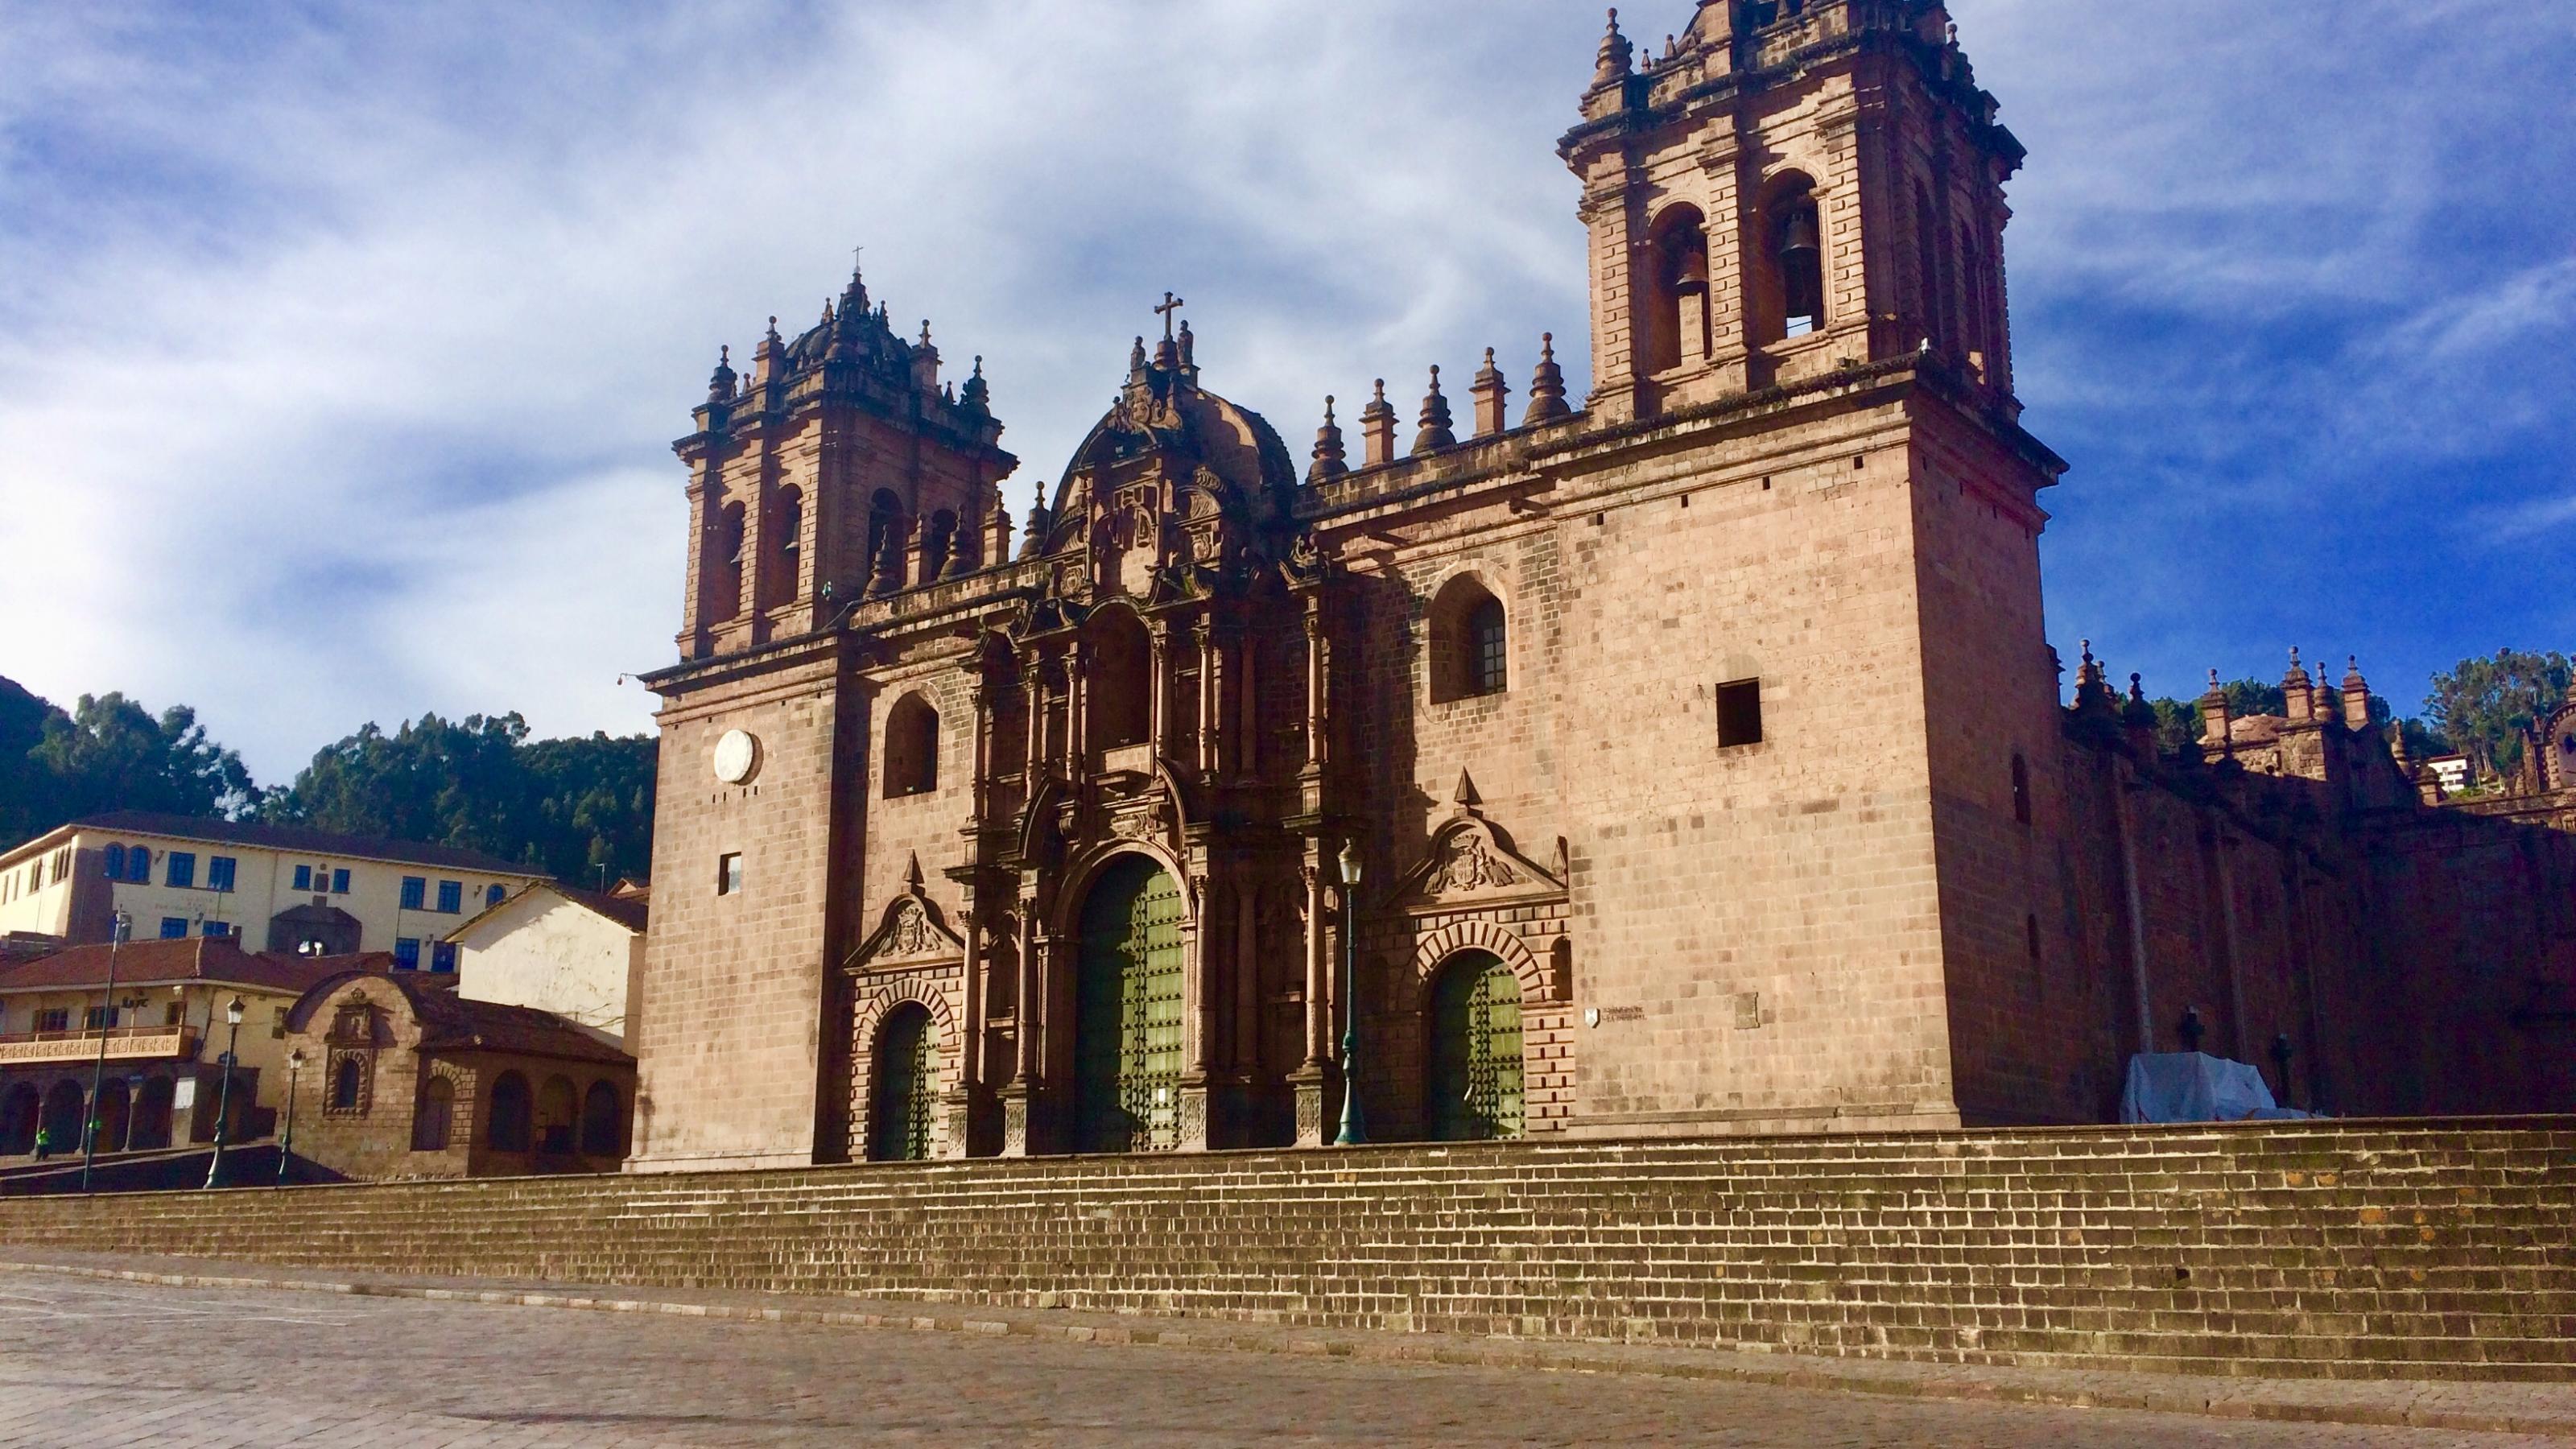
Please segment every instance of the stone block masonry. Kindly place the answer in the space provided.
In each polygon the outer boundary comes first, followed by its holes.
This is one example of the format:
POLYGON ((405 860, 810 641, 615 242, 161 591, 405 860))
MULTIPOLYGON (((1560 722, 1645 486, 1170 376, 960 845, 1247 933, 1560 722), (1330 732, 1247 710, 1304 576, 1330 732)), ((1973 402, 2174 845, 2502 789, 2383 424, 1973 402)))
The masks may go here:
POLYGON ((1946 1362, 2272 1376, 2576 1380, 2576 1118, 1808 1136, 1687 1143, 1555 1143, 899 1164, 765 1171, 375 1185, 0 1202, 0 1243, 15 1247, 259 1261, 319 1268, 1202 1316, 1293 1325, 1661 1343, 1946 1362))

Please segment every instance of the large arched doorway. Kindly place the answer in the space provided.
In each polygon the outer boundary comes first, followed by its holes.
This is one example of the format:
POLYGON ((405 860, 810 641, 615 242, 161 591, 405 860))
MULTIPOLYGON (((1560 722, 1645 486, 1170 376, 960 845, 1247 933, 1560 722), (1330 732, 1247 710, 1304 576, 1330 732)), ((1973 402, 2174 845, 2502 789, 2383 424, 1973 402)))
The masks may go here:
POLYGON ((98 1098, 98 1108, 94 1115, 99 1125, 96 1150, 101 1153, 123 1151, 128 1145, 128 1134, 131 1123, 131 1090, 123 1080, 111 1078, 101 1083, 98 1098))
POLYGON ((65 1079, 56 1083, 46 1094, 43 1113, 43 1126, 50 1150, 56 1153, 79 1152, 86 1097, 81 1085, 76 1081, 65 1079))
POLYGON ((40 1096, 32 1083, 20 1082, 9 1087, 4 1095, 0 1095, 0 1154, 24 1155, 32 1152, 40 1113, 40 1096))
POLYGON ((926 1007, 916 1001, 897 1007, 886 1019, 871 1063, 873 1072, 869 1156, 873 1161, 925 1160, 929 1157, 933 1107, 938 1067, 936 1042, 931 1015, 926 1007))
POLYGON ((175 1091, 174 1079, 162 1076, 146 1077, 137 1096, 132 1144, 136 1149, 165 1148, 172 1145, 175 1091))
POLYGON ((1177 881, 1147 858, 1130 855, 1112 864, 1094 884, 1082 910, 1080 963, 1077 984, 1075 1149, 1105 1152, 1167 1149, 1177 1145, 1179 1079, 1183 1063, 1182 938, 1183 904, 1177 881))
POLYGON ((1433 990, 1426 1090, 1430 1135, 1439 1140, 1518 1138, 1523 1132, 1523 1055, 1520 986, 1511 969, 1494 954, 1467 951, 1452 959, 1439 976, 1433 990))

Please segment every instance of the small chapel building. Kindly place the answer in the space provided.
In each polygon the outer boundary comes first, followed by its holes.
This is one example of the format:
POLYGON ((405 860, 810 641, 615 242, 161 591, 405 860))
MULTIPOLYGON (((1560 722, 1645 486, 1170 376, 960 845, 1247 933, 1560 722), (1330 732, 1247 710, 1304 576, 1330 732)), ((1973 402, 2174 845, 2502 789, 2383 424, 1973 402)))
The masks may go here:
MULTIPOLYGON (((1613 23, 1561 146, 1589 238, 1591 391, 1572 398, 1546 338, 1520 400, 1493 352, 1464 378, 1432 369, 1409 429, 1380 383, 1347 437, 1332 399, 1301 461, 1268 419, 1217 391, 1223 343, 1195 338, 1171 298, 1127 352, 1111 404, 1016 529, 999 485, 1016 470, 981 369, 953 385, 927 332, 907 341, 857 275, 812 329, 762 339, 746 377, 720 361, 680 454, 691 518, 679 660, 646 680, 665 702, 631 1169, 1316 1144, 1332 1139, 1352 1036, 1359 1098, 1375 1138, 1688 1135, 2101 1120, 2126 1053, 2168 1029, 2167 939, 2219 960, 2219 934, 2103 925, 2210 908, 2195 838, 2263 854, 2298 911, 2324 910, 2338 859, 2291 838, 2307 818, 2122 756, 2119 728, 2072 729, 2040 608, 2041 496, 2066 465, 2019 424, 2003 253, 2006 183, 2023 160, 1935 0, 1704 0, 1669 51, 1641 59, 1613 23), (2140 857, 2120 791, 2163 790, 2182 857, 2140 857)), ((2225 936, 2225 970, 2288 984, 2238 992, 2231 1037, 2334 1058, 2333 980, 2287 914, 2278 959, 2225 936)), ((2338 749, 2367 754, 2363 732, 2319 721, 2338 749)), ((2088 659, 2093 714, 2118 708, 2088 659)))

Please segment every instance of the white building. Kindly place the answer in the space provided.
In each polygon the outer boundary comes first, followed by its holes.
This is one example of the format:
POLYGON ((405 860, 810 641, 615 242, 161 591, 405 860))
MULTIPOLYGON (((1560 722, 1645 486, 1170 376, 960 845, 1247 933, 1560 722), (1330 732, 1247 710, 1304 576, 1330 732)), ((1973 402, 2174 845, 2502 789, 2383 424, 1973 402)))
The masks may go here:
POLYGON ((233 936, 251 951, 390 952, 398 969, 454 971, 457 948, 446 939, 463 921, 544 879, 542 872, 472 850, 332 833, 308 828, 116 811, 74 822, 0 853, 0 937, 20 931, 80 944, 108 940, 115 911, 127 913, 134 939, 233 936))
POLYGON ((458 993, 463 999, 532 1007, 551 1012, 623 1046, 630 1043, 643 959, 647 906, 640 894, 601 895, 542 881, 487 908, 446 937, 461 957, 458 993))

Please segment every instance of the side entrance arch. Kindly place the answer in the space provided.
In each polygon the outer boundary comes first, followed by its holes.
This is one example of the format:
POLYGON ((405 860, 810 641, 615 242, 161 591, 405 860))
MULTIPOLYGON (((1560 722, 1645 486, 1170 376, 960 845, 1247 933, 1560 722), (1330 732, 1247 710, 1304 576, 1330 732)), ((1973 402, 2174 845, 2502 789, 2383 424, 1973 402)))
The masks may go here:
POLYGON ((1183 902, 1177 880, 1149 859, 1129 855, 1110 865, 1093 885, 1082 910, 1075 1038, 1075 1150, 1089 1152, 1168 1150, 1178 1144, 1178 1099, 1183 1060, 1183 902))
POLYGON ((44 1100, 43 1125, 51 1151, 78 1153, 81 1149, 83 1122, 87 1103, 85 1091, 79 1082, 67 1078, 58 1081, 49 1089, 44 1100))
POLYGON ((919 1002, 907 1002, 888 1013, 872 1057, 869 1159, 881 1161, 920 1161, 930 1156, 938 1061, 935 1025, 928 1008, 919 1002))
POLYGON ((1440 970, 1432 995, 1426 1091, 1427 1115, 1432 1137, 1439 1140, 1477 1140, 1521 1137, 1524 1125, 1522 1009, 1520 983, 1508 965, 1492 953, 1472 950, 1459 952, 1440 970))

